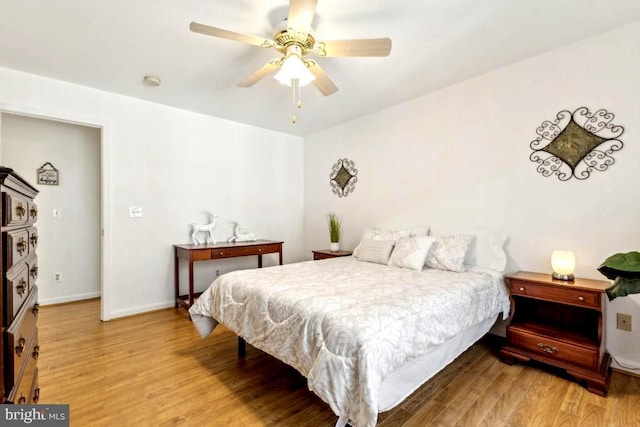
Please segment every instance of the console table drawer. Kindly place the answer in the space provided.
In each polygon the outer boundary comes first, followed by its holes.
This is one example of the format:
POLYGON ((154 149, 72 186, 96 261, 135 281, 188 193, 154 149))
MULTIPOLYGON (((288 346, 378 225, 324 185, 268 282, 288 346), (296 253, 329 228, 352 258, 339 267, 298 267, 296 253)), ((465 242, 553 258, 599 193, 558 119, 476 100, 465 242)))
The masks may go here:
POLYGON ((529 331, 521 330, 515 327, 509 327, 511 345, 525 350, 540 356, 565 362, 592 370, 598 370, 598 348, 594 347, 585 347, 578 345, 561 341, 545 336, 530 333, 529 331))
POLYGON ((560 288, 543 285, 530 282, 515 280, 509 279, 511 295, 520 295, 574 305, 587 307, 591 307, 597 309, 601 307, 601 292, 593 292, 577 289, 560 288))
POLYGON ((262 246, 246 247, 227 248, 213 249, 211 251, 211 259, 234 257, 274 253, 280 252, 280 245, 260 245, 262 246))

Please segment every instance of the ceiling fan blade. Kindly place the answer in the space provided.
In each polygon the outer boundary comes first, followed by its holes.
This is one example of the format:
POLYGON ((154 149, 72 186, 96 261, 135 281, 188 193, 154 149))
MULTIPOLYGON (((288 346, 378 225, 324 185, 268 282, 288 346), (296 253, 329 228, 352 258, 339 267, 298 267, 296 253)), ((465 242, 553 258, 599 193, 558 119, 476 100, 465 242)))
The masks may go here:
POLYGON ((314 52, 317 56, 326 57, 375 57, 388 56, 391 50, 392 41, 388 38, 382 38, 378 39, 366 39, 344 40, 333 40, 317 42, 314 47, 314 52))
POLYGON ((305 63, 312 74, 316 77, 313 81, 313 83, 316 87, 324 96, 328 96, 338 91, 338 87, 330 80, 322 68, 315 61, 311 60, 307 60, 305 63))
POLYGON ((300 34, 302 38, 306 38, 311 26, 317 4, 317 0, 290 0, 289 12, 287 22, 288 31, 293 33, 300 34))
POLYGON ((206 25, 194 22, 190 23, 190 30, 194 32, 220 38, 236 41, 267 48, 275 46, 273 42, 274 41, 255 36, 247 35, 206 25))
POLYGON ((237 86, 242 87, 248 87, 252 86, 259 81, 280 67, 283 61, 279 58, 271 61, 264 65, 251 75, 242 81, 237 84, 237 86))

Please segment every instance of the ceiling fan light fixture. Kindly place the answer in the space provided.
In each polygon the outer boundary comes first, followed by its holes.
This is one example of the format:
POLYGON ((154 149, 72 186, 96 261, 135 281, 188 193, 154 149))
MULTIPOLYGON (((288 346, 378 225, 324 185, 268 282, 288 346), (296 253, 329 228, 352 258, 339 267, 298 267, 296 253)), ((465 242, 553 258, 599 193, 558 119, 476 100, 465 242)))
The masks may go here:
POLYGON ((300 52, 301 50, 298 46, 292 45, 287 48, 287 55, 284 59, 280 71, 273 77, 282 84, 292 87, 293 80, 297 79, 300 87, 304 86, 312 82, 316 78, 308 69, 302 60, 300 52))

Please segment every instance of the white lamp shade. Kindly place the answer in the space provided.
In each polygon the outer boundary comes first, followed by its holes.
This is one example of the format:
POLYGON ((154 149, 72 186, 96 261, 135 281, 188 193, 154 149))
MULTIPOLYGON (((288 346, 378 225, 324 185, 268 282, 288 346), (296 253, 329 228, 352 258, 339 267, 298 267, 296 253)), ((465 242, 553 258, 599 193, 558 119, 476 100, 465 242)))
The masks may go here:
POLYGON ((571 276, 575 270, 575 258, 573 252, 559 250, 552 253, 551 262, 552 268, 554 272, 559 276, 571 276))
POLYGON ((291 54, 286 57, 279 72, 273 77, 280 82, 288 86, 292 86, 292 79, 298 79, 300 87, 307 85, 315 79, 315 77, 308 69, 297 54, 291 54))

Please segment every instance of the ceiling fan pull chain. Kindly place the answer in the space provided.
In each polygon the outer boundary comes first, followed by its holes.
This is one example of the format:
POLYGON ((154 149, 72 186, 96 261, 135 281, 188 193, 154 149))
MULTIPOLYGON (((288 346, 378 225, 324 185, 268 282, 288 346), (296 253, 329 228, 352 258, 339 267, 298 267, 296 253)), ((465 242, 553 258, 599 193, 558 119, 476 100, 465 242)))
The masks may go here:
POLYGON ((293 107, 292 123, 295 124, 296 122, 296 110, 301 108, 302 106, 300 98, 300 90, 299 79, 295 78, 291 79, 291 83, 293 99, 293 107))

